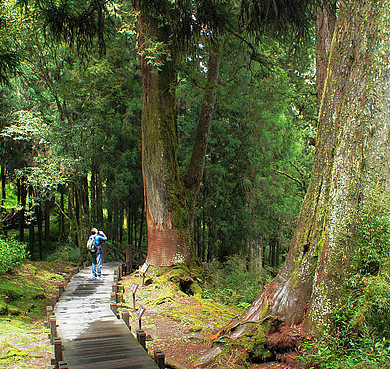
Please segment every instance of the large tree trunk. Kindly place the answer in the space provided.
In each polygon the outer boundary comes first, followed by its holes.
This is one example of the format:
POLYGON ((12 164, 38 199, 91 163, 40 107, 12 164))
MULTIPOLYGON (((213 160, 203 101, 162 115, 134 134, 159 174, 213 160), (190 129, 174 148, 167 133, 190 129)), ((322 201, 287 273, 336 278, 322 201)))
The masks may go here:
POLYGON ((350 256, 357 252, 359 245, 350 241, 359 224, 358 211, 372 201, 371 195, 378 185, 386 192, 389 188, 390 180, 389 165, 390 159, 389 134, 390 130, 389 87, 390 66, 389 61, 390 39, 386 33, 390 26, 390 9, 388 1, 362 1, 350 0, 342 3, 335 30, 335 35, 332 45, 327 78, 324 89, 324 97, 320 112, 317 144, 310 185, 303 204, 294 239, 284 266, 273 282, 266 286, 265 291, 241 318, 229 326, 233 339, 239 336, 247 329, 245 321, 261 321, 268 316, 276 317, 288 326, 303 324, 307 331, 315 332, 329 328, 329 317, 334 307, 350 261, 350 256))
POLYGON ((143 86, 142 137, 142 163, 145 197, 145 211, 147 223, 148 239, 148 262, 154 265, 171 265, 182 261, 189 263, 195 254, 193 248, 193 224, 195 204, 203 172, 209 128, 214 109, 216 89, 216 81, 218 76, 220 57, 220 53, 213 53, 210 58, 209 69, 209 78, 206 90, 193 151, 193 155, 189 169, 183 183, 179 177, 179 167, 177 157, 177 151, 178 139, 177 135, 176 104, 177 64, 180 58, 176 46, 171 43, 169 26, 159 26, 156 20, 152 17, 148 17, 141 12, 138 23, 140 60, 143 86), (162 63, 159 67, 152 65, 146 50, 152 39, 162 42, 170 52, 169 58, 162 56, 162 63))
POLYGON ((173 47, 170 48, 171 55, 163 61, 162 65, 158 67, 151 64, 146 51, 147 46, 152 38, 164 43, 166 47, 170 47, 169 37, 170 33, 169 27, 158 27, 156 20, 143 14, 138 19, 140 61, 143 85, 142 138, 142 166, 144 185, 144 192, 148 237, 148 262, 154 265, 171 265, 180 261, 189 262, 191 255, 186 239, 189 226, 188 219, 188 208, 185 197, 184 189, 179 177, 179 169, 177 157, 177 125, 175 107, 176 102, 175 93, 177 81, 177 56, 173 47))

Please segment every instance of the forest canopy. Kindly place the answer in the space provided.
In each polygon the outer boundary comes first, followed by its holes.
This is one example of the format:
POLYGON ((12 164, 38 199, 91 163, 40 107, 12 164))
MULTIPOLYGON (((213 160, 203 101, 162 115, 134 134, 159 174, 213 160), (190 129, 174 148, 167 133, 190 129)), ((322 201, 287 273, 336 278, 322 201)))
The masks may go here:
MULTIPOLYGON (((17 202, 3 209, 6 215, 13 207, 36 234, 37 242, 29 238, 29 248, 32 259, 53 253, 57 241, 83 244, 89 229, 93 224, 106 229, 112 241, 121 246, 127 242, 145 249, 149 238, 145 223, 144 183, 141 170, 141 148, 142 84, 137 33, 137 8, 121 2, 60 2, 51 4, 37 1, 24 2, 23 7, 9 0, 1 11, 1 48, 3 61, 1 98, 3 203, 15 192, 17 202)), ((251 37, 249 31, 235 31, 234 8, 227 2, 215 7, 212 20, 204 2, 196 6, 198 17, 179 27, 197 27, 198 36, 187 34, 186 45, 179 46, 188 56, 177 59, 175 109, 178 170, 177 176, 187 183, 194 137, 210 84, 207 80, 212 39, 224 33, 218 81, 214 89, 215 110, 209 124, 210 137, 204 159, 204 173, 196 191, 192 232, 194 255, 202 262, 235 254, 256 255, 253 259, 257 267, 278 268, 288 248, 297 215, 308 184, 315 132, 317 110, 314 69, 313 45, 302 51, 298 61, 286 41, 266 33, 251 37)), ((147 64, 159 69, 168 52, 166 43, 152 38, 146 52, 147 64)), ((183 24, 186 8, 178 3, 178 16, 168 21, 170 28, 179 19, 183 24)), ((161 2, 161 7, 155 9, 161 22, 168 22, 161 2)), ((243 9, 242 18, 249 17, 248 9, 243 9)), ((19 239, 24 240, 24 231, 20 226, 19 239)), ((4 222, 5 232, 10 225, 4 222)))

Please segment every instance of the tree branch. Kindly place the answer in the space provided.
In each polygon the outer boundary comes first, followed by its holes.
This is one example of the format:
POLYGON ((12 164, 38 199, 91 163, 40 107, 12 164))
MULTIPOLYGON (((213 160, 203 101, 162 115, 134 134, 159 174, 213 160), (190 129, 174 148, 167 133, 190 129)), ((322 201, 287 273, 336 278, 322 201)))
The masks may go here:
POLYGON ((290 174, 279 170, 275 170, 275 172, 285 176, 290 179, 298 183, 301 187, 304 192, 306 192, 306 186, 305 182, 300 180, 300 179, 294 177, 290 174))
POLYGON ((190 163, 188 169, 187 174, 183 177, 183 181, 186 187, 194 189, 194 196, 196 197, 200 187, 200 182, 203 174, 209 134, 211 122, 215 107, 220 62, 221 60, 222 46, 220 41, 212 46, 209 61, 208 78, 198 123, 198 125, 190 163))

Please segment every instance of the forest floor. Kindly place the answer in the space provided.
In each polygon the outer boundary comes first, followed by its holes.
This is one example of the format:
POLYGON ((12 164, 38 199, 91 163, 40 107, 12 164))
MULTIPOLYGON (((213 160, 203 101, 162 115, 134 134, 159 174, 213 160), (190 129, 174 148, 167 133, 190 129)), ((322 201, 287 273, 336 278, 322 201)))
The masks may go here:
POLYGON ((147 347, 150 352, 159 349, 166 355, 168 364, 178 368, 192 368, 196 367, 211 369, 243 368, 258 369, 292 369, 297 367, 283 362, 249 363, 244 349, 232 345, 227 353, 224 349, 222 354, 212 361, 202 360, 202 356, 212 349, 212 337, 234 318, 240 315, 243 311, 233 307, 219 304, 212 300, 204 299, 199 295, 201 291, 193 275, 186 275, 185 271, 173 268, 162 272, 156 269, 148 272, 144 279, 137 271, 123 278, 121 282, 125 290, 124 299, 119 310, 130 310, 132 318, 131 325, 133 331, 139 328, 139 323, 136 312, 140 307, 146 309, 141 320, 142 329, 147 333, 147 347), (135 309, 132 290, 138 284, 135 296, 135 309), (201 361, 204 365, 199 365, 201 361))
MULTIPOLYGON (((234 318, 243 312, 235 307, 219 304, 211 300, 201 298, 196 276, 190 276, 182 269, 167 269, 163 272, 156 269, 148 272, 145 279, 137 272, 124 277, 121 281, 125 291, 123 300, 119 305, 120 311, 127 310, 131 312, 131 324, 133 333, 140 327, 136 311, 142 306, 145 310, 141 320, 142 328, 147 333, 147 346, 149 354, 158 349, 163 351, 172 368, 194 368, 195 364, 200 362, 202 355, 210 351, 212 347, 212 336, 234 318), (139 285, 135 294, 135 308, 134 310, 132 289, 135 285, 139 285)), ((54 354, 48 338, 49 330, 44 327, 45 306, 49 304, 51 295, 58 291, 58 287, 73 266, 64 263, 26 262, 10 274, 0 277, 0 369, 47 369, 54 354)), ((244 349, 231 345, 229 351, 225 351, 214 360, 197 367, 211 369, 244 369, 295 369, 296 367, 283 362, 249 363, 244 349)))
POLYGON ((0 276, 0 369, 48 368, 54 353, 48 337, 48 329, 44 327, 45 306, 49 304, 51 295, 58 291, 58 285, 64 281, 64 277, 68 274, 71 266, 65 263, 47 262, 25 262, 10 273, 0 276))

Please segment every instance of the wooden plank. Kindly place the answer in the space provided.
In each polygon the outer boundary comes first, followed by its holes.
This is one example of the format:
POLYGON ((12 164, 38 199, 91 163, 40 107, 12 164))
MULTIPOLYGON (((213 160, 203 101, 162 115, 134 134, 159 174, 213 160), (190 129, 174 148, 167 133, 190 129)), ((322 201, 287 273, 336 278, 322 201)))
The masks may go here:
POLYGON ((86 268, 73 277, 54 309, 58 326, 58 334, 61 338, 63 343, 63 353, 70 369, 84 369, 95 368, 110 369, 114 368, 131 369, 154 369, 159 368, 147 353, 139 344, 123 321, 116 318, 109 307, 115 268, 117 267, 117 263, 105 263, 103 267, 103 277, 97 280, 92 277, 91 268, 86 268))

